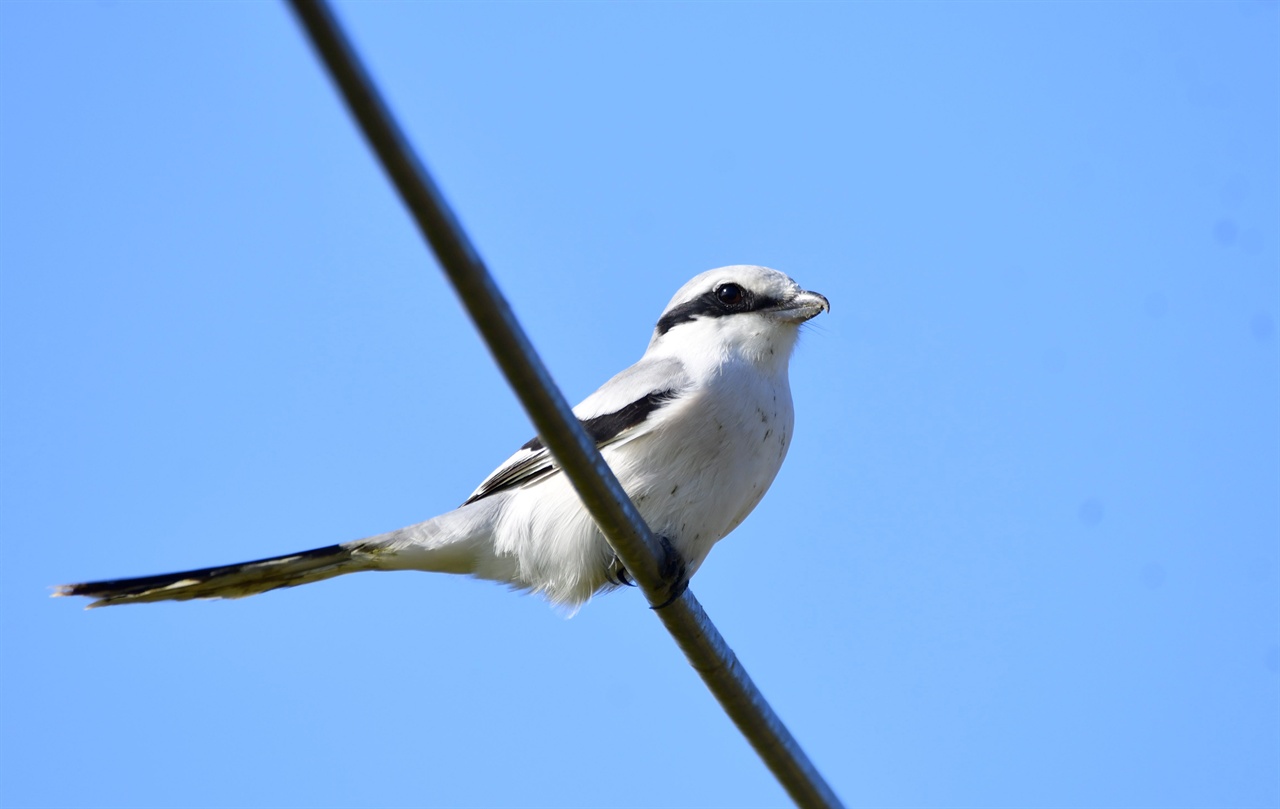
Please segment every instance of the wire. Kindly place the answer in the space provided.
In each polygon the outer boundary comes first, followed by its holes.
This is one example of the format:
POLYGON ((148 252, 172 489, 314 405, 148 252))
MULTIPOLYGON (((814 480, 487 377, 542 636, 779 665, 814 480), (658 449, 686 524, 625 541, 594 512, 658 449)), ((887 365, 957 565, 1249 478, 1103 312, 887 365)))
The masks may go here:
MULTIPOLYGON (((495 359, 529 415, 539 435, 578 492, 585 505, 651 606, 667 600, 660 563, 662 548, 587 435, 532 346, 476 250, 428 172, 415 155, 325 0, 288 0, 361 129, 433 251, 495 359)), ((691 592, 687 589, 681 597, 656 612, 724 709, 799 807, 840 807, 840 801, 772 709, 691 592)))

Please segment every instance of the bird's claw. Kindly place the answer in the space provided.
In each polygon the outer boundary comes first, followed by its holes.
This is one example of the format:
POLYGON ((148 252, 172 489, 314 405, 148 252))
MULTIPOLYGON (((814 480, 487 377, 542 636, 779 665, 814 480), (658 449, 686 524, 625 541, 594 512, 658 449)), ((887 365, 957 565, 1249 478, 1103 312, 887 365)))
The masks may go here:
POLYGON ((663 609, 679 599, 688 588, 689 582, 686 563, 679 552, 665 536, 658 536, 663 552, 660 562, 661 572, 668 598, 660 604, 650 606, 655 610, 663 609))
POLYGON ((610 581, 615 584, 634 587, 636 584, 624 566, 619 561, 611 571, 612 575, 610 581))

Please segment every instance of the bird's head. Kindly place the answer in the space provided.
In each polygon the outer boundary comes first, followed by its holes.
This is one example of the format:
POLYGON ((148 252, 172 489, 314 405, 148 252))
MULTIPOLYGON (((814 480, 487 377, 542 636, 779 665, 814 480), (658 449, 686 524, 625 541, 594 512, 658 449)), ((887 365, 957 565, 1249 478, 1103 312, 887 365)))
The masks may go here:
POLYGON ((747 265, 734 265, 705 272, 688 281, 674 296, 658 321, 648 351, 677 354, 686 359, 702 355, 714 360, 735 354, 762 366, 785 365, 796 342, 800 325, 831 307, 823 295, 805 290, 784 273, 764 267, 747 265))

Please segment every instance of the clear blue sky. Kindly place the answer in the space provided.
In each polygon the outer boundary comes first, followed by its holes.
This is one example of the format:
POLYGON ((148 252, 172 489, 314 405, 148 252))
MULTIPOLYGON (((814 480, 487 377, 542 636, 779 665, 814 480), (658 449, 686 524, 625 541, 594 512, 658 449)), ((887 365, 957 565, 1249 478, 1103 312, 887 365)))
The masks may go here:
MULTIPOLYGON (((692 586, 774 705, 851 807, 1271 807, 1280 806, 1280 20, 1276 2, 1164 4, 339 4, 343 20, 572 401, 639 356, 666 300, 693 273, 734 262, 773 265, 829 297, 834 308, 806 333, 792 365, 797 437, 781 475, 757 512, 714 552, 692 586)), ((787 801, 634 591, 598 599, 573 618, 491 584, 423 574, 367 574, 237 601, 82 610, 80 601, 47 599, 48 585, 240 561, 352 539, 424 519, 457 504, 532 431, 282 5, 275 3, 0 3, 0 803, 5 807, 774 807, 787 801)))

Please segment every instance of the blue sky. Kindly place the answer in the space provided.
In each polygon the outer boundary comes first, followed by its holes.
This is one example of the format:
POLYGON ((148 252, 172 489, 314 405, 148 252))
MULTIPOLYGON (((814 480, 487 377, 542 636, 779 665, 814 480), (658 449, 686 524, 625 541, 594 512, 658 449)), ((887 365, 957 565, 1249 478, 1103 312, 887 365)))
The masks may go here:
MULTIPOLYGON (((851 807, 1278 807, 1280 798, 1280 28, 1276 2, 1207 3, 685 4, 339 4, 357 44, 571 401, 640 356, 661 307, 689 276, 725 263, 766 263, 830 297, 834 310, 807 330, 791 366, 798 425, 789 460, 756 514, 714 551, 692 586, 768 697, 851 807)), ((0 803, 6 807, 782 806, 786 800, 634 591, 597 599, 569 621, 539 600, 481 582, 422 574, 366 574, 238 601, 95 610, 46 598, 50 584, 220 564, 330 544, 413 523, 455 506, 532 431, 281 4, 3 3, 0 15, 0 803)))

